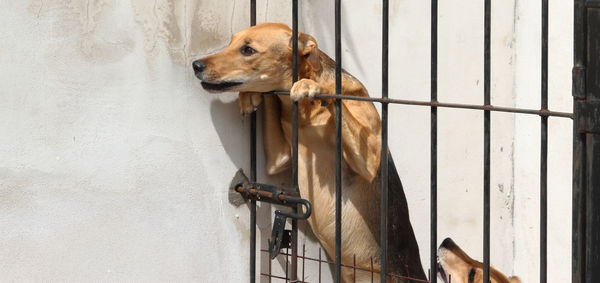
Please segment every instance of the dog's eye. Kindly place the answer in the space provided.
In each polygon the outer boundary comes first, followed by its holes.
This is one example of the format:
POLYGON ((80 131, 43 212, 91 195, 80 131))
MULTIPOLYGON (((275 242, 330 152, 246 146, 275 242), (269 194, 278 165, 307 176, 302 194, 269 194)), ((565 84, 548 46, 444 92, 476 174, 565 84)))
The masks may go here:
POLYGON ((256 53, 257 53, 257 51, 249 46, 245 45, 240 50, 241 54, 245 56, 250 56, 256 53))

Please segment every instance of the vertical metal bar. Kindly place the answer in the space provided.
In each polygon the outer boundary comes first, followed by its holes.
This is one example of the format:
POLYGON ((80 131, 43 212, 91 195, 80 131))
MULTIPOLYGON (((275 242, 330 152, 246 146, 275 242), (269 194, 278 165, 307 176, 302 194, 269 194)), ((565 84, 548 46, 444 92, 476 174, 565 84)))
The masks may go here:
POLYGON ((356 254, 354 254, 353 257, 353 282, 355 283, 356 281, 356 254))
POLYGON ((583 55, 583 69, 580 73, 582 86, 580 100, 576 101, 576 116, 581 123, 576 125, 584 142, 584 154, 581 161, 584 165, 583 184, 585 209, 583 213, 584 219, 585 282, 600 282, 600 244, 599 240, 600 230, 600 173, 600 125, 600 78, 600 2, 588 0, 584 3, 586 7, 584 11, 584 25, 585 29, 584 42, 586 48, 583 55))
POLYGON ((374 281, 374 273, 373 258, 371 257, 370 265, 371 275, 371 283, 375 282, 374 281))
POLYGON ((303 244, 302 261, 302 282, 305 282, 305 265, 306 253, 306 249, 305 244, 303 244))
MULTIPOLYGON (((341 264, 342 258, 341 247, 342 229, 341 231, 342 219, 342 165, 342 128, 341 124, 342 116, 342 102, 340 99, 336 99, 335 103, 336 115, 336 149, 335 156, 336 162, 335 166, 336 172, 336 180, 335 221, 335 231, 336 235, 335 248, 335 278, 336 282, 341 282, 341 264)), ((336 80, 336 94, 341 95, 342 94, 342 60, 341 37, 341 0, 335 0, 335 50, 336 72, 335 76, 336 80)))
POLYGON ((577 104, 578 100, 586 97, 585 82, 585 70, 587 47, 586 37, 587 29, 587 18, 585 4, 585 0, 574 0, 574 57, 573 80, 573 110, 574 114, 573 141, 573 201, 572 205, 573 213, 572 222, 573 220, 572 247, 572 283, 584 283, 586 270, 586 241, 585 243, 586 220, 585 213, 587 209, 585 200, 587 199, 585 178, 586 180, 586 142, 585 135, 580 132, 578 128, 580 121, 577 104))
POLYGON ((319 248, 318 259, 319 257, 318 273, 318 282, 321 283, 321 266, 322 262, 321 255, 321 248, 319 248))
POLYGON ((268 260, 268 264, 269 278, 269 283, 273 282, 272 281, 272 276, 271 278, 272 272, 272 260, 268 260))
POLYGON ((286 282, 288 281, 286 280, 290 278, 289 267, 289 248, 286 248, 285 259, 285 274, 286 282))
MULTIPOLYGON (((600 188, 600 174, 597 173, 600 171, 600 134, 596 132, 585 134, 586 140, 586 171, 585 179, 586 185, 586 225, 585 237, 586 245, 586 259, 585 282, 590 283, 600 282, 600 258, 598 255, 600 252, 600 245, 598 241, 600 233, 600 219, 599 214, 600 194, 597 189, 600 188)), ((590 46, 588 56, 600 56, 600 50, 597 46, 595 47, 590 46), (594 55, 593 49, 597 51, 594 55)), ((590 98, 597 94, 600 99, 600 91, 596 92, 588 88, 590 98)), ((591 59, 588 63, 591 72, 594 66, 590 64, 591 59)), ((598 19, 596 24, 600 25, 600 13, 598 19)), ((591 111, 596 111, 600 112, 600 107, 591 111)), ((600 31, 595 35, 600 37, 600 31)), ((598 80, 594 83, 600 83, 598 80)), ((592 23, 588 23, 591 27, 592 23)), ((591 118, 588 115, 587 119, 591 118)))
MULTIPOLYGON (((541 116, 541 128, 540 169, 540 283, 547 283, 547 167, 548 145, 548 116, 541 116)), ((548 9, 548 0, 542 0, 542 43, 541 50, 542 54, 541 67, 541 110, 548 110, 548 9)))
MULTIPOLYGON (((250 281, 248 282, 254 283, 256 279, 256 211, 257 209, 256 200, 251 200, 250 205, 250 267, 250 281)), ((250 146, 250 178, 252 182, 256 182, 256 143, 257 123, 256 112, 252 112, 250 125, 251 129, 250 146)), ((256 25, 256 0, 250 0, 250 12, 251 26, 256 25)))
POLYGON ((548 117, 541 117, 541 149, 540 172, 540 283, 544 283, 547 282, 547 167, 548 145, 548 117))
POLYGON ((256 24, 256 0, 250 0, 250 6, 251 4, 250 11, 250 16, 251 26, 257 25, 256 24))
MULTIPOLYGON (((490 282, 490 275, 489 271, 490 261, 490 130, 491 126, 490 111, 485 109, 484 114, 484 199, 483 240, 484 264, 483 269, 484 271, 483 282, 490 282)), ((485 0, 485 17, 484 46, 484 105, 491 105, 491 88, 490 88, 491 72, 491 0, 485 0)))
MULTIPOLYGON (((380 233, 381 265, 380 282, 385 283, 387 280, 388 234, 388 186, 388 103, 382 103, 382 117, 381 140, 381 163, 380 167, 381 172, 380 177, 381 188, 380 217, 380 233)), ((389 22, 389 0, 383 0, 382 23, 382 98, 388 98, 388 68, 389 22)))
MULTIPOLYGON (((430 156, 430 221, 430 282, 437 283, 437 196, 437 128, 438 124, 437 119, 437 107, 431 107, 431 111, 430 156)), ((437 95, 438 87, 437 82, 438 44, 437 40, 438 36, 438 0, 431 0, 431 102, 437 102, 437 95)))
MULTIPOLYGON (((292 186, 297 189, 298 185, 298 102, 293 102, 292 107, 292 177, 292 186)), ((293 55, 292 59, 293 79, 293 83, 297 82, 299 77, 298 68, 298 0, 292 0, 292 41, 293 55)), ((292 218, 292 226, 291 249, 292 249, 291 278, 292 282, 297 281, 297 262, 298 230, 298 220, 292 218)), ((297 213, 298 209, 296 206, 293 211, 297 213)))
MULTIPOLYGON (((250 267, 250 282, 254 283, 256 279, 256 232, 257 207, 256 200, 251 200, 250 205, 250 267)), ((256 182, 256 113, 253 112, 251 115, 251 163, 250 178, 252 182, 256 182)))

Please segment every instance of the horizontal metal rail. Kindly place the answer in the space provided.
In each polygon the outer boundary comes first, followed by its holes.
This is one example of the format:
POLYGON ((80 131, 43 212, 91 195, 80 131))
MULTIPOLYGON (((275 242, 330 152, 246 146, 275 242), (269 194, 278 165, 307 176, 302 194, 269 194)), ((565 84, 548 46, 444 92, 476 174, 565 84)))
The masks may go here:
MULTIPOLYGON (((448 103, 433 101, 427 101, 411 100, 399 99, 353 96, 345 95, 323 94, 318 94, 313 97, 315 98, 326 99, 337 99, 346 100, 365 101, 395 104, 409 105, 430 106, 446 108, 467 109, 482 110, 486 110, 494 112, 499 112, 525 114, 536 115, 547 117, 560 117, 573 119, 573 114, 568 112, 560 112, 541 109, 541 110, 518 108, 487 105, 448 103)), ((262 94, 289 95, 289 92, 283 92, 277 91, 275 92, 267 92, 262 94)))

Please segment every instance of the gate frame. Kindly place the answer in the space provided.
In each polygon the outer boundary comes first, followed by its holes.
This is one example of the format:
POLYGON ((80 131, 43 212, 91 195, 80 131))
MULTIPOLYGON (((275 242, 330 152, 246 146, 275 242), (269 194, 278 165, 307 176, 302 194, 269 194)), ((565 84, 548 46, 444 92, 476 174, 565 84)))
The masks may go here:
POLYGON ((573 92, 574 123, 573 132, 573 217, 572 256, 572 283, 584 283, 600 282, 600 155, 600 0, 574 0, 574 47, 573 92))
MULTIPOLYGON (((387 109, 389 103, 430 107, 431 136, 430 239, 430 282, 436 283, 437 219, 437 107, 478 110, 484 111, 483 208, 484 225, 483 229, 484 279, 489 281, 490 251, 490 154, 491 112, 539 115, 541 130, 540 159, 540 282, 546 283, 547 278, 547 178, 548 116, 574 119, 573 152, 573 238, 572 269, 573 283, 584 283, 600 282, 600 214, 600 191, 595 192, 592 188, 600 188, 600 174, 591 172, 600 172, 600 0, 574 0, 575 16, 573 87, 573 114, 548 110, 548 0, 540 0, 542 5, 541 54, 541 106, 540 110, 494 106, 491 102, 491 0, 484 0, 484 105, 452 103, 445 103, 437 101, 438 0, 431 0, 431 101, 389 99, 388 93, 389 0, 383 0, 382 37, 382 98, 360 97, 341 95, 341 0, 335 0, 335 34, 336 94, 318 94, 315 98, 333 98, 336 102, 336 235, 335 280, 340 283, 341 260, 341 100, 351 100, 377 102, 382 104, 382 171, 381 240, 382 244, 381 271, 386 275, 387 265, 387 234, 387 199, 388 193, 387 178, 383 178, 387 173, 387 109)), ((256 200, 250 200, 250 282, 256 282, 256 200)), ((298 115, 297 102, 292 105, 292 186, 297 187, 298 154, 297 149, 298 135, 297 131, 298 115)), ((298 81, 298 38, 298 0, 292 0, 293 81, 298 81)), ((292 219, 291 269, 284 279, 298 283, 297 272, 298 247, 297 240, 297 220, 292 219)), ((250 180, 256 183, 256 112, 251 114, 250 155, 250 180)), ((251 25, 256 25, 256 0, 250 0, 250 13, 251 25)), ((288 92, 270 92, 265 94, 288 95, 288 92)), ((381 276, 381 282, 386 282, 386 276, 381 276)), ((268 274, 269 278, 282 278, 268 274)))

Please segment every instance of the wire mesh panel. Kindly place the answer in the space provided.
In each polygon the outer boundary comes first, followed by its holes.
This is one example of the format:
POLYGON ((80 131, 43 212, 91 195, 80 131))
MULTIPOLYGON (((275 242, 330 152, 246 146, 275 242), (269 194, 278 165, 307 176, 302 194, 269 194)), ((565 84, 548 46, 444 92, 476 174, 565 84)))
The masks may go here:
MULTIPOLYGON (((298 281, 292 281, 287 271, 283 274, 274 274, 269 267, 268 272, 259 274, 264 278, 268 278, 270 282, 273 280, 285 280, 286 282, 322 282, 323 278, 322 270, 323 265, 331 265, 335 266, 338 262, 323 259, 321 249, 318 250, 318 256, 317 258, 306 256, 306 246, 302 245, 302 255, 297 256, 300 259, 302 268, 300 272, 302 277, 295 279, 298 281), (305 267, 307 262, 310 263, 317 263, 318 267, 317 279, 312 279, 309 281, 305 276, 305 267)), ((374 259, 371 257, 371 266, 367 269, 356 264, 355 255, 352 263, 340 263, 338 267, 345 269, 352 270, 355 279, 357 272, 366 272, 371 274, 371 278, 370 282, 376 282, 375 278, 381 274, 381 271, 374 266, 374 259)), ((387 273, 386 280, 397 279, 407 280, 410 282, 433 282, 431 281, 412 277, 404 276, 392 273, 387 273)), ((291 254, 287 251, 277 256, 280 258, 284 257, 283 261, 288 265, 291 254)), ((268 253, 270 252, 264 249, 260 251, 264 253, 268 253)))

